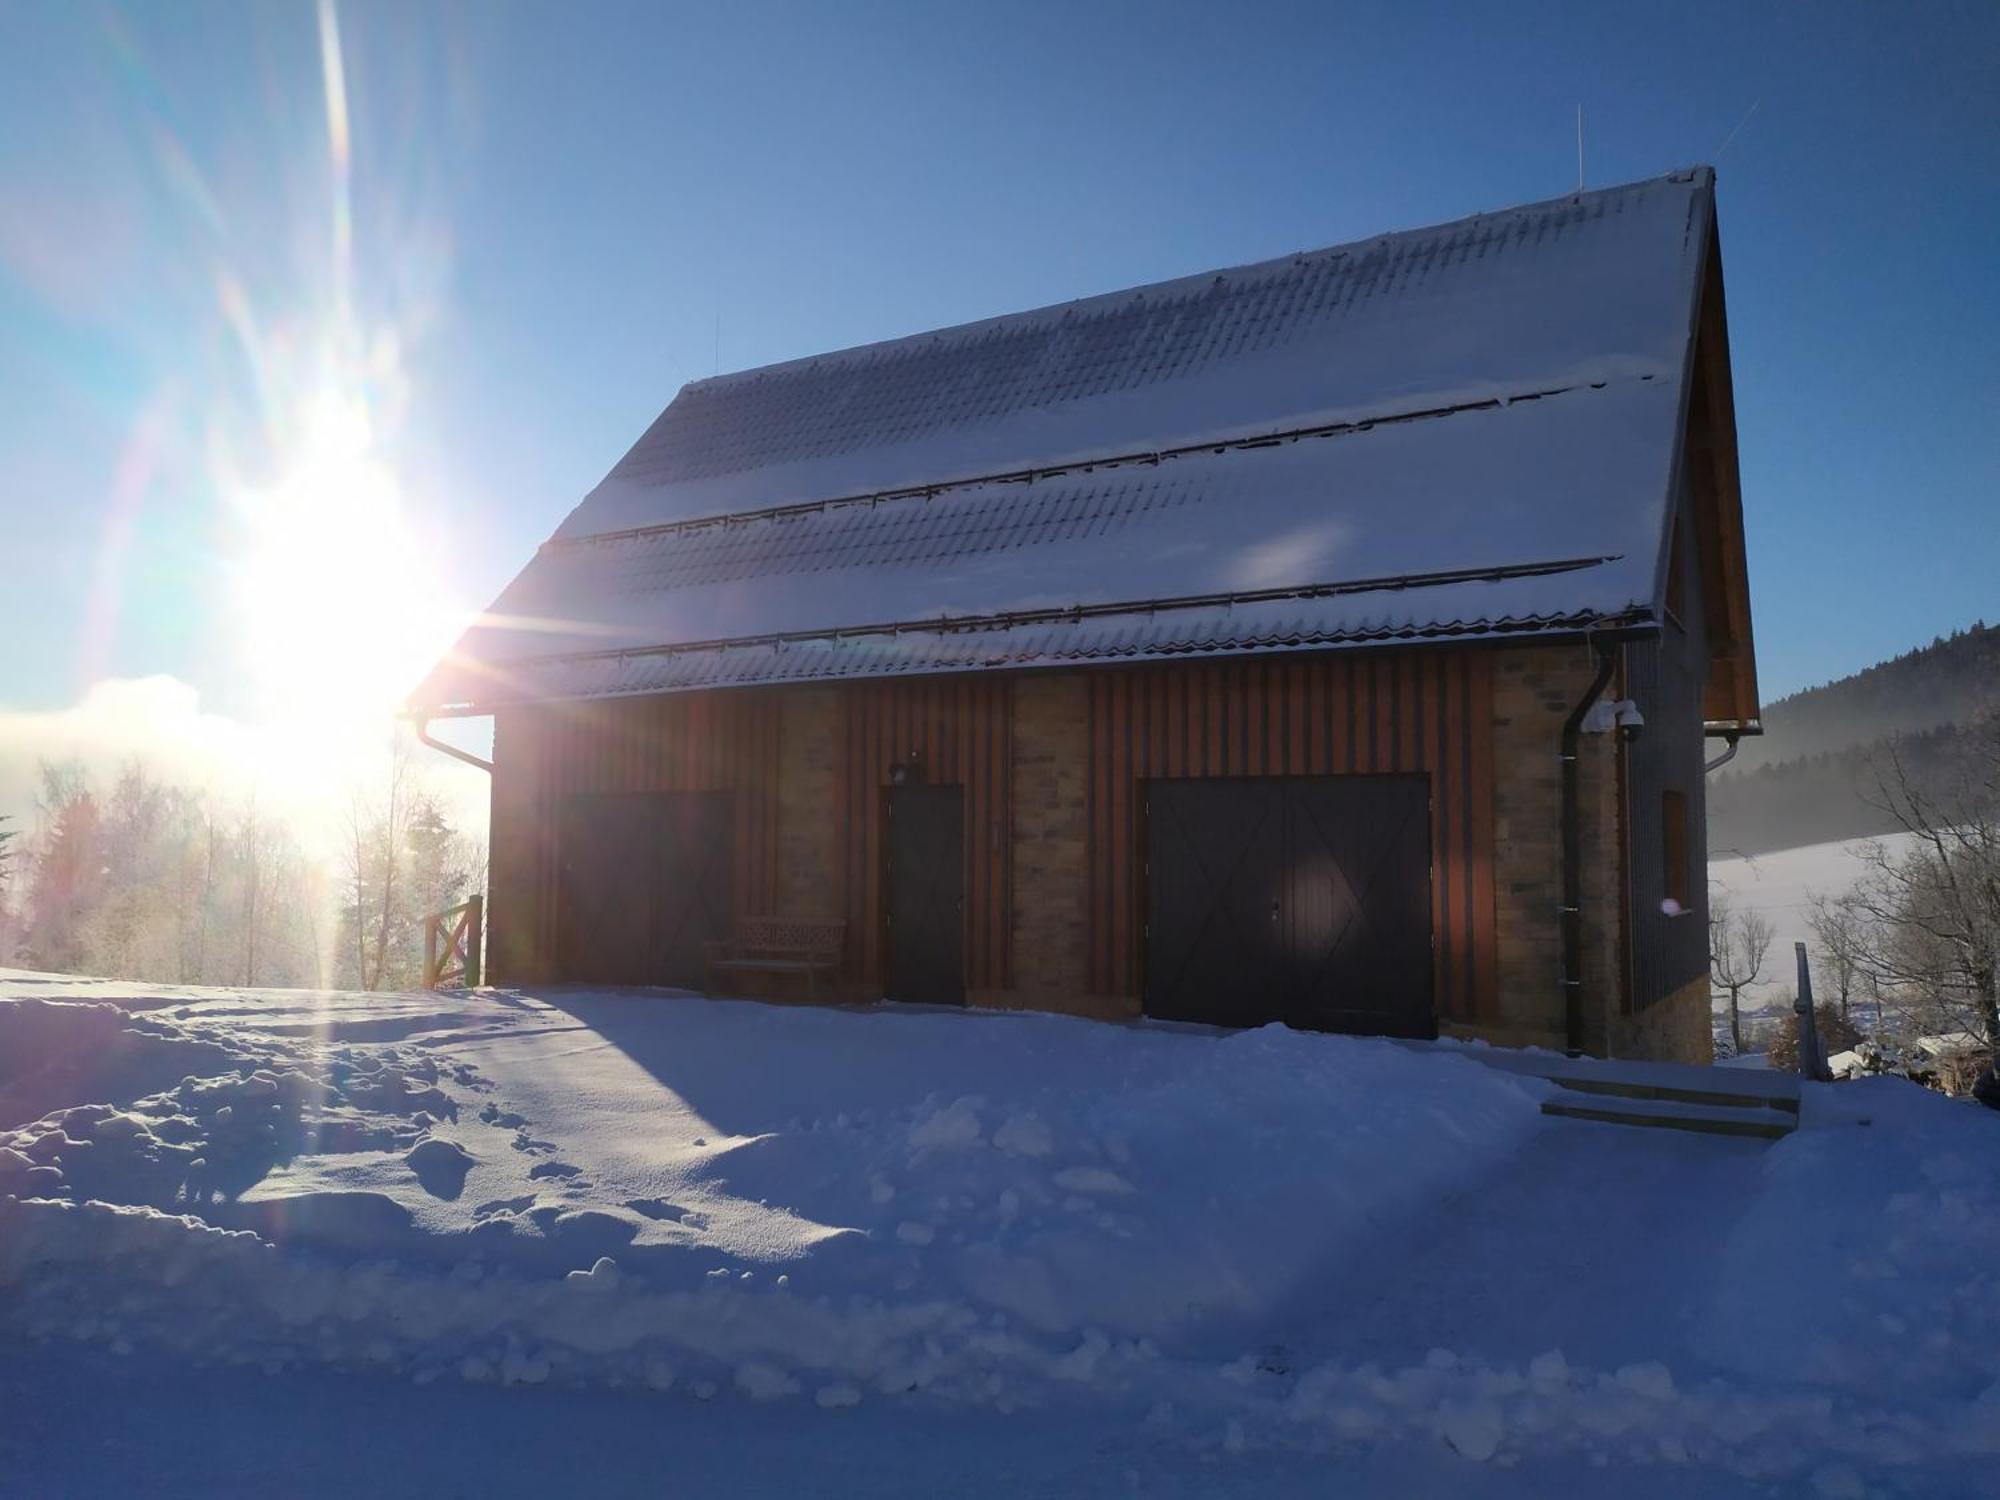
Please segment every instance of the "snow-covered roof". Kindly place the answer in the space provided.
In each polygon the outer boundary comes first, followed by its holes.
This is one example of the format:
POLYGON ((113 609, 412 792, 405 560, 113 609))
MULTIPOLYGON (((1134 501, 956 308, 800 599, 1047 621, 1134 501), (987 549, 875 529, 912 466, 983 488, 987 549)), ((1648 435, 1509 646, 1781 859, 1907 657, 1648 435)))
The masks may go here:
POLYGON ((413 695, 420 709, 476 711, 513 701, 767 682, 1556 630, 1655 620, 1697 307, 1712 221, 1713 175, 1704 169, 689 384, 413 695))

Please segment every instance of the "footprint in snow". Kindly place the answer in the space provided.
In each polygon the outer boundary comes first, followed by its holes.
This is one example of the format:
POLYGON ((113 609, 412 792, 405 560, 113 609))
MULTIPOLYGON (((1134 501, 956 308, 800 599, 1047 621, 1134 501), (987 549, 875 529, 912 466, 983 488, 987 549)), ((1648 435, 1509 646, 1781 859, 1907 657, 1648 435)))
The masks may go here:
POLYGON ((475 1219, 481 1219, 504 1213, 511 1214, 518 1214, 530 1208, 536 1202, 535 1195, 525 1195, 512 1198, 492 1200, 475 1208, 473 1214, 475 1219))
POLYGON ((427 1193, 443 1200, 456 1200, 462 1192, 467 1175, 475 1160, 456 1143, 439 1137, 431 1137, 421 1141, 405 1154, 404 1160, 427 1193))
POLYGON ((662 1199, 640 1198, 626 1201, 625 1206, 651 1219, 658 1221, 684 1221, 689 1211, 683 1207, 662 1199))
POLYGON ((551 1178, 574 1178, 581 1174, 582 1169, 574 1165, 562 1162, 550 1161, 540 1163, 530 1169, 528 1175, 531 1180, 551 1178))

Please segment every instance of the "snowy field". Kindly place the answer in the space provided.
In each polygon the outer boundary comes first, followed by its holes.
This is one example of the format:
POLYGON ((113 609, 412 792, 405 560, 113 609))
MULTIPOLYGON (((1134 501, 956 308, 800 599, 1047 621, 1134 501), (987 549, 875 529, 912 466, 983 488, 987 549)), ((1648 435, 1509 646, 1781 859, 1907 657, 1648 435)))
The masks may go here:
POLYGON ((1886 1079, 1807 1091, 1804 1129, 1777 1145, 1546 1120, 1538 1082, 1480 1066, 1467 1051, 1266 1030, 1233 1035, 1024 1015, 833 1010, 590 991, 379 996, 161 988, 0 971, 0 1495, 731 1494, 1969 1494, 2000 1451, 2000 1116, 1886 1079))
MULTIPOLYGON (((1875 839, 1862 838, 1830 842, 1748 856, 1712 859, 1707 870, 1711 891, 1727 894, 1739 909, 1760 911, 1772 924, 1773 939, 1760 981, 1744 991, 1745 1012, 1788 1001, 1796 986, 1795 941, 1806 941, 1810 953, 1816 946, 1810 924, 1813 896, 1835 897, 1850 889, 1865 872, 1861 851, 1870 843, 1879 843, 1899 857, 1914 836, 1896 833, 1875 839)), ((1717 997, 1718 1014, 1726 1013, 1726 997, 1717 997)))

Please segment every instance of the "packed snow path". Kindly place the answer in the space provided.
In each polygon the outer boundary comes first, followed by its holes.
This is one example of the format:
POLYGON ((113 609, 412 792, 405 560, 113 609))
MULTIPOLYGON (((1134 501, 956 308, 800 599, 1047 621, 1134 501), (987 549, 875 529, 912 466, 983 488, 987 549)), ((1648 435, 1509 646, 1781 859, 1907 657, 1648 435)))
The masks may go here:
MULTIPOLYGON (((1810 1091, 1799 1133, 1773 1146, 1544 1119, 1543 1085, 1438 1049, 1268 1030, 1231 1036, 1020 1015, 809 1009, 635 993, 345 995, 162 988, 0 973, 0 1349, 14 1390, 130 1379, 156 1386, 172 1361, 214 1366, 189 1388, 234 1401, 241 1365, 365 1408, 381 1376, 401 1379, 400 1421, 522 1426, 581 1400, 657 1403, 663 1417, 605 1463, 642 1471, 664 1434, 686 1449, 759 1430, 771 1453, 865 1465, 869 1445, 910 1445, 912 1470, 957 1489, 954 1453, 1035 1447, 990 1488, 1064 1493, 1128 1480, 1173 1493, 1295 1486, 1328 1460, 1388 1492, 1524 1493, 1609 1467, 1626 1494, 1760 1486, 1822 1494, 1951 1493, 2000 1447, 2000 1118, 1886 1081, 1810 1091), (496 1389, 561 1388, 557 1408, 496 1389)), ((115 1404, 35 1428, 51 1443, 145 1442, 115 1404)), ((0 1458, 24 1463, 19 1422, 0 1430, 0 1458)))
POLYGON ((1451 1349, 1494 1361, 1557 1348, 1571 1361, 1606 1370, 1657 1360, 1686 1375, 1715 1373, 1701 1324, 1712 1289, 1702 1270, 1720 1266, 1729 1234, 1757 1193, 1767 1145, 1753 1141, 1561 1121, 1529 1140, 1502 1168, 1439 1201, 1408 1225, 1371 1248, 1330 1285, 1326 1308, 1300 1326, 1307 1347, 1341 1348, 1348 1359, 1398 1365, 1430 1348, 1451 1349))

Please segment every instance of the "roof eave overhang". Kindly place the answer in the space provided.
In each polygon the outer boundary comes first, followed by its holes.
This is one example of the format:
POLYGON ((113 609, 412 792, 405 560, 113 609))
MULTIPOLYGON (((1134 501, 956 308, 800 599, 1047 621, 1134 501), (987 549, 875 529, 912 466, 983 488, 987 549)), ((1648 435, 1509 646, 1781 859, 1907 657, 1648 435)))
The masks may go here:
MULTIPOLYGON (((774 675, 733 682, 703 682, 584 693, 503 691, 461 700, 408 703, 403 713, 414 720, 488 716, 502 710, 542 704, 570 703, 707 691, 725 691, 902 677, 1079 670, 1097 667, 1287 654, 1303 651, 1449 647, 1472 649, 1521 644, 1548 645, 1578 641, 1633 640, 1658 634, 1659 619, 1643 608, 1609 614, 1585 612, 1553 619, 1331 632, 1322 638, 1299 637, 1254 644, 1236 642, 1124 651, 1026 656, 983 662, 943 661, 879 673, 774 675)), ((859 632, 826 632, 789 641, 759 639, 709 642, 587 654, 590 659, 628 659, 640 656, 785 649, 787 645, 830 644, 859 636, 859 632)), ((894 634, 952 636, 1009 628, 969 620, 893 626, 894 634)), ((524 670, 585 658, 582 654, 517 663, 524 670)), ((1142 607, 1126 606, 1133 613, 1145 612, 1142 607)))

